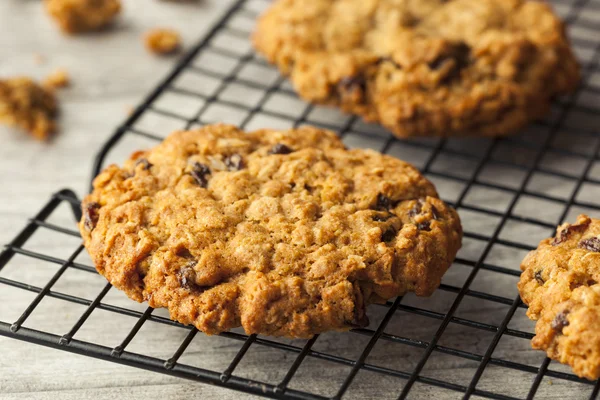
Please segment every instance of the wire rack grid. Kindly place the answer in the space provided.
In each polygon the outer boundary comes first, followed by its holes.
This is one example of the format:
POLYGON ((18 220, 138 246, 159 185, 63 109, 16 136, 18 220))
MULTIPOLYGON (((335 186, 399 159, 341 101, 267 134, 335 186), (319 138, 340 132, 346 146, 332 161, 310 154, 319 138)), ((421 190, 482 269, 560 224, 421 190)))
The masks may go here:
POLYGON ((534 328, 516 291, 520 259, 542 239, 553 234, 556 225, 583 212, 598 216, 600 199, 600 0, 554 0, 554 8, 567 21, 572 42, 583 69, 582 84, 574 95, 557 100, 548 118, 537 122, 515 137, 500 139, 396 139, 382 129, 333 110, 303 103, 294 93, 289 83, 251 49, 248 38, 257 15, 270 3, 265 0, 243 0, 237 1, 202 41, 186 56, 103 146, 94 164, 94 175, 110 161, 121 162, 131 151, 153 145, 172 130, 190 128, 213 122, 230 122, 248 130, 265 127, 288 128, 308 123, 337 131, 349 147, 370 147, 414 163, 437 185, 442 198, 459 210, 465 230, 464 247, 433 297, 424 299, 409 295, 368 307, 372 326, 347 333, 328 333, 302 341, 249 335, 238 330, 211 337, 170 320, 163 310, 156 310, 131 302, 96 274, 72 221, 80 218, 79 200, 70 190, 59 191, 0 254, 0 304, 7 305, 0 308, 0 335, 139 368, 273 398, 305 399, 374 398, 461 398, 528 399, 554 396, 558 398, 597 398, 600 384, 578 378, 566 367, 529 348, 534 328), (16 293, 28 292, 23 304, 15 302, 16 293))

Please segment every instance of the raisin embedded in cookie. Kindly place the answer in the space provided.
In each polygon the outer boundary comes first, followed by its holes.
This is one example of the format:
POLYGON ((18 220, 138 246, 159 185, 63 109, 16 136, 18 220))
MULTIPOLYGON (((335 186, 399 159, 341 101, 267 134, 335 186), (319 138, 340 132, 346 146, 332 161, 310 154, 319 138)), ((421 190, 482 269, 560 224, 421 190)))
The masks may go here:
POLYGON ((58 109, 57 102, 53 91, 44 86, 38 84, 29 78, 22 77, 0 80, 0 122, 4 123, 8 125, 15 126, 27 131, 38 140, 45 140, 56 130, 55 119, 58 109))
POLYGON ((70 34, 97 30, 102 28, 109 24, 119 13, 121 9, 121 4, 120 0, 44 0, 47 12, 56 20, 63 32, 70 34))
POLYGON ((400 137, 421 136, 456 136, 471 135, 494 136, 510 134, 547 112, 552 97, 572 91, 579 81, 579 68, 566 38, 564 26, 548 5, 540 1, 512 0, 429 0, 407 1, 371 0, 279 0, 260 18, 253 39, 256 49, 290 78, 301 97, 312 102, 337 106, 347 112, 358 114, 368 121, 379 122, 400 137))
POLYGON ((433 293, 461 244, 462 231, 457 213, 438 198, 435 187, 408 163, 370 150, 347 150, 334 133, 309 127, 286 131, 264 130, 248 133, 228 125, 215 125, 192 131, 177 131, 152 150, 134 153, 122 168, 112 164, 94 180, 94 191, 84 199, 80 228, 85 244, 99 272, 131 298, 169 309, 172 318, 212 335, 242 325, 247 333, 304 337, 330 330, 344 330, 368 324, 364 306, 412 291, 424 297, 433 293))
POLYGON ((580 215, 575 224, 565 224, 559 227, 555 237, 543 240, 537 249, 529 253, 521 264, 522 274, 518 287, 522 299, 529 307, 527 314, 532 320, 537 320, 532 346, 546 351, 549 357, 563 363, 569 364, 577 375, 593 380, 600 378, 600 220, 580 215))

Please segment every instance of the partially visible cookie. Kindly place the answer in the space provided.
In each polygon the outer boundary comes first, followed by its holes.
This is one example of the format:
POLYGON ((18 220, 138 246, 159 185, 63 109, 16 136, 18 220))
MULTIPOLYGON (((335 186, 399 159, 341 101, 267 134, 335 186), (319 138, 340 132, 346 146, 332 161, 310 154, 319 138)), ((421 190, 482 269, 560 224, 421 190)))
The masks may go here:
POLYGON ((47 11, 55 20, 63 31, 70 34, 98 30, 108 25, 118 15, 121 10, 121 4, 120 0, 44 0, 47 11))
POLYGON ((53 91, 49 88, 38 84, 29 78, 22 77, 0 80, 0 122, 9 125, 18 127, 28 132, 38 140, 45 140, 55 131, 56 127, 55 120, 58 110, 57 102, 53 91))
POLYGON ((368 324, 364 306, 412 291, 424 297, 434 292, 461 244, 462 233, 458 213, 439 199, 433 185, 412 166, 397 159, 369 150, 347 150, 334 133, 309 127, 283 131, 265 130, 246 133, 232 126, 214 125, 191 131, 175 132, 153 150, 136 152, 122 168, 112 164, 94 180, 94 191, 84 199, 80 229, 86 246, 99 272, 135 301, 147 301, 151 307, 168 307, 171 317, 211 335, 243 325, 245 332, 304 338, 329 330, 344 330, 368 324))
POLYGON ((494 136, 512 134, 529 122, 544 115, 548 111, 552 97, 573 91, 579 80, 579 68, 567 39, 564 26, 548 4, 541 1, 513 0, 420 0, 416 1, 362 0, 278 0, 259 20, 253 39, 256 49, 290 78, 300 96, 311 102, 333 105, 372 122, 379 122, 400 137, 421 136, 462 136, 467 135, 494 136))
POLYGON ((532 347, 546 351, 549 357, 563 363, 569 364, 577 375, 592 380, 598 379, 600 374, 600 221, 580 214, 575 224, 565 224, 559 227, 555 237, 543 240, 537 249, 529 253, 521 264, 522 274, 518 286, 522 299, 529 307, 527 314, 531 319, 536 320, 536 335, 532 341, 532 347))

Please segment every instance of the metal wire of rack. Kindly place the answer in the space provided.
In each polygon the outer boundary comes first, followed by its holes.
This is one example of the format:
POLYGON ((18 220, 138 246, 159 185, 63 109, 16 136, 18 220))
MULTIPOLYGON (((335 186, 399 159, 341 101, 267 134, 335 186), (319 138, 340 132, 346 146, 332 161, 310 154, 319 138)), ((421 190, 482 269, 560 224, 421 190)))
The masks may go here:
POLYGON ((297 399, 352 398, 355 385, 368 391, 402 399, 423 396, 506 399, 533 398, 550 392, 560 397, 597 398, 600 383, 578 378, 565 367, 528 348, 533 325, 524 315, 525 306, 516 293, 519 260, 543 238, 553 234, 555 226, 582 211, 598 215, 600 204, 600 0, 555 0, 553 4, 569 26, 573 45, 582 64, 583 82, 575 94, 557 101, 550 115, 514 137, 501 139, 438 139, 398 140, 383 130, 346 115, 300 102, 287 81, 250 49, 248 38, 253 22, 268 0, 238 0, 196 48, 192 49, 103 146, 94 163, 94 175, 112 158, 119 161, 130 151, 156 142, 173 129, 186 129, 216 121, 230 122, 247 129, 266 127, 292 127, 310 123, 337 131, 348 145, 374 148, 415 163, 438 187, 443 198, 459 210, 465 226, 465 245, 433 299, 418 299, 408 295, 368 309, 377 322, 371 327, 344 333, 320 335, 306 341, 270 338, 234 331, 210 338, 160 315, 159 310, 135 307, 126 301, 117 304, 108 298, 115 291, 103 280, 94 292, 75 295, 59 288, 71 270, 86 273, 85 282, 97 274, 89 262, 79 261, 85 254, 71 218, 80 219, 79 201, 72 191, 59 191, 0 254, 0 297, 5 288, 31 292, 33 298, 23 309, 11 304, 13 319, 5 321, 0 313, 0 335, 122 364, 267 397, 297 399), (83 307, 64 333, 36 329, 32 318, 48 298, 83 307), (173 340, 176 350, 158 356, 133 349, 133 343, 149 323, 177 329, 181 333, 159 341, 173 340), (97 338, 79 338, 85 327, 101 310, 105 318, 128 317, 127 331, 118 343, 106 345, 97 338), (80 242, 62 256, 35 250, 29 245, 41 231, 47 233, 44 249, 54 246, 59 234, 80 242), (43 284, 34 285, 22 273, 29 261, 58 266, 43 284), (219 369, 212 360, 198 361, 202 353, 221 346, 217 353, 227 360, 219 369), (315 362, 328 363, 318 376, 302 372, 305 365, 315 362), (72 221, 52 222, 53 215, 66 204, 72 221), (253 356, 256 363, 245 372, 242 364, 253 356), (501 377, 507 378, 505 386, 489 383, 501 377), (201 350, 191 351, 200 339, 201 350), (344 342, 342 351, 335 345, 344 342))

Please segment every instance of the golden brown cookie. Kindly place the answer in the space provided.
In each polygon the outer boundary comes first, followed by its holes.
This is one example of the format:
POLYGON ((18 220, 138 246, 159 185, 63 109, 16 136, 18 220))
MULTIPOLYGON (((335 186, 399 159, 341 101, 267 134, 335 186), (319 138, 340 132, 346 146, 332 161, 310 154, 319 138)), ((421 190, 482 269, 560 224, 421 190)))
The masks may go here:
POLYGON ((569 364, 577 375, 593 380, 600 378, 600 221, 580 214, 575 224, 565 224, 559 227, 555 237, 543 240, 537 249, 529 253, 521 264, 522 274, 518 286, 522 299, 529 307, 527 314, 532 320, 537 320, 532 346, 546 351, 549 357, 563 363, 569 364))
POLYGON ((47 12, 52 16, 59 25, 63 32, 70 34, 98 30, 106 26, 114 20, 121 10, 121 4, 120 0, 44 0, 47 12))
POLYGON ((29 78, 25 77, 19 77, 4 80, 0 79, 0 122, 9 125, 18 127, 28 132, 38 140, 45 140, 55 131, 56 127, 55 120, 58 110, 57 102, 53 91, 49 88, 38 84, 29 78))
POLYGON ((147 301, 151 307, 167 307, 173 319, 212 335, 242 325, 247 333, 307 338, 316 333, 367 325, 364 306, 412 291, 424 297, 435 291, 460 246, 462 233, 458 214, 438 198, 435 187, 412 166, 400 160, 369 150, 347 150, 334 133, 309 127, 285 131, 263 130, 247 133, 229 125, 214 125, 191 131, 175 132, 152 150, 135 152, 122 168, 112 164, 94 180, 94 191, 84 199, 80 229, 86 246, 99 272, 135 301, 147 301))
POLYGON ((279 0, 260 18, 253 39, 256 49, 290 78, 300 96, 311 102, 336 106, 347 112, 362 116, 365 120, 380 123, 400 137, 421 136, 459 136, 470 135, 493 136, 510 134, 549 111, 551 97, 572 91, 579 81, 579 68, 566 38, 564 26, 548 5, 541 1, 503 0, 279 0))

